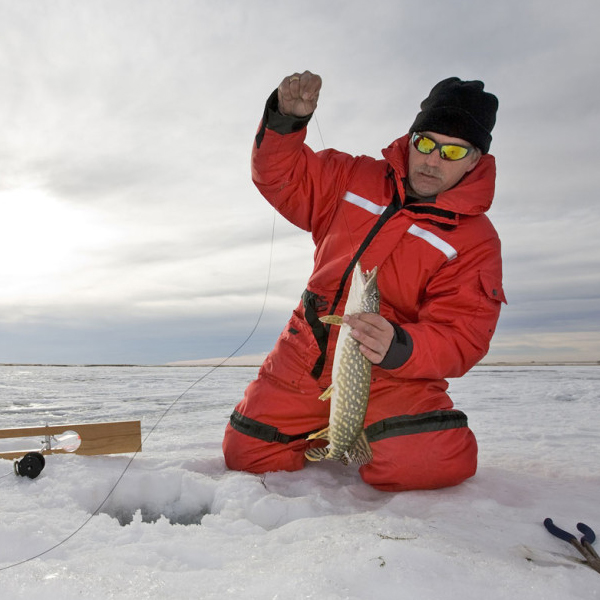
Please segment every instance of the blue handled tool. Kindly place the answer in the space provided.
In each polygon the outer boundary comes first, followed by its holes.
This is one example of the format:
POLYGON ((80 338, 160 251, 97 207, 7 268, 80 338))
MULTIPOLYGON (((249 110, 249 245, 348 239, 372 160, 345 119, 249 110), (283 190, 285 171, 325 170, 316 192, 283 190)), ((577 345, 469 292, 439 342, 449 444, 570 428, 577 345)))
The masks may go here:
POLYGON ((587 525, 583 523, 577 523, 577 529, 584 535, 579 541, 576 536, 556 526, 550 517, 544 520, 544 526, 552 535, 573 545, 584 558, 586 564, 599 573, 600 573, 600 557, 592 545, 596 538, 595 532, 587 525))

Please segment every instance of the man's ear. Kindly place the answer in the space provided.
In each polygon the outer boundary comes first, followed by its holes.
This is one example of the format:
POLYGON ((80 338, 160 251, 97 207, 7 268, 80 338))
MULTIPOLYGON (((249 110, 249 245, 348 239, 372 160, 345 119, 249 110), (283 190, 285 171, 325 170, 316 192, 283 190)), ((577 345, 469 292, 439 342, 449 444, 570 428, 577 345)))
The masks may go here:
POLYGON ((473 170, 477 165, 482 155, 481 151, 477 148, 476 148, 471 157, 471 163, 468 168, 466 172, 469 172, 473 170))

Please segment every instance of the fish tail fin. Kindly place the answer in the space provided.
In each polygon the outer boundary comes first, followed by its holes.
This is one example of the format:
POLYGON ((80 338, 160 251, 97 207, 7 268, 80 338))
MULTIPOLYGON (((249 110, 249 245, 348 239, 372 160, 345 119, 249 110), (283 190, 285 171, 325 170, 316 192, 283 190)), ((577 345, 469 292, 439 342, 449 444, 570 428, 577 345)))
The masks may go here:
POLYGON ((305 456, 308 460, 313 461, 320 461, 327 458, 329 453, 329 449, 321 447, 322 448, 314 448, 310 449, 305 452, 305 456))
POLYGON ((348 452, 348 456, 352 462, 362 465, 369 463, 373 457, 372 450, 368 441, 365 431, 363 430, 352 447, 348 452))
MULTIPOLYGON (((330 451, 328 447, 317 447, 309 449, 305 452, 305 456, 308 460, 313 461, 320 461, 329 458, 330 451)), ((306 439, 310 441, 315 440, 325 440, 329 441, 329 426, 319 431, 308 436, 306 439)))

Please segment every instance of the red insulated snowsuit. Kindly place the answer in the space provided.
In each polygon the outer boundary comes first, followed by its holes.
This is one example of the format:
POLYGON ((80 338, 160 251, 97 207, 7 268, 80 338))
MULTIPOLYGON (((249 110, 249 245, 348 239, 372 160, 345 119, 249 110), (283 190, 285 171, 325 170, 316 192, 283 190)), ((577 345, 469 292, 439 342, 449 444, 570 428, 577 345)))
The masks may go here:
POLYGON ((382 223, 359 258, 364 271, 377 266, 382 315, 405 331, 413 346, 409 357, 399 368, 383 369, 374 364, 365 428, 375 457, 359 470, 364 481, 382 490, 429 489, 455 485, 476 473, 477 444, 462 412, 453 409, 445 378, 462 376, 486 354, 504 299, 499 238, 485 213, 493 202, 496 163, 491 155, 484 155, 475 169, 466 175, 457 186, 437 196, 434 203, 405 204, 404 184, 408 151, 408 135, 397 140, 383 151, 384 160, 327 150, 315 153, 304 144, 305 130, 283 134, 264 128, 253 148, 252 167, 253 180, 266 199, 289 221, 312 233, 315 245, 314 266, 305 294, 271 352, 235 410, 226 429, 223 448, 228 468, 253 472, 302 469, 306 449, 323 442, 306 442, 305 435, 328 425, 329 403, 317 398, 331 384, 331 370, 338 327, 331 327, 325 338, 317 317, 329 313, 337 293, 341 294, 334 313, 342 315, 350 281, 338 292, 345 270, 386 209, 395 200, 398 209, 382 223))

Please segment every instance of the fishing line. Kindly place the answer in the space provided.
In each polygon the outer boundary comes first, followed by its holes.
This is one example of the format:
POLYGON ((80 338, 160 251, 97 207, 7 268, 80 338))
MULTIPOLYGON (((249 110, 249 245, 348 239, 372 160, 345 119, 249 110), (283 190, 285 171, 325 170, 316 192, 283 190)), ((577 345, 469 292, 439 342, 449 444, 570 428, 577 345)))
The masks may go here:
MULTIPOLYGON (((247 344, 258 328, 264 314, 270 285, 273 257, 276 219, 277 213, 273 208, 273 220, 272 224, 269 256, 266 282, 262 305, 255 323, 250 332, 242 342, 226 357, 219 363, 213 366, 184 390, 164 411, 143 439, 140 445, 131 457, 123 470, 102 501, 84 522, 70 534, 59 542, 45 550, 25 559, 0 568, 0 572, 22 565, 42 557, 68 542, 87 526, 90 521, 100 512, 126 474, 145 443, 180 400, 196 386, 213 373, 217 369, 223 366, 247 344)), ((325 148, 324 140, 318 120, 315 114, 315 121, 324 150, 325 148)), ((346 215, 344 215, 349 236, 350 230, 346 215)), ((11 474, 7 474, 0 477, 1 480, 11 474)))
MULTIPOLYGON (((357 250, 357 243, 353 240, 352 233, 346 212, 345 210, 341 210, 344 221, 346 227, 352 250, 352 254, 355 254, 357 250)), ((322 145, 325 151, 326 147, 317 116, 315 111, 314 116, 315 121, 322 145)))
POLYGON ((325 144, 318 119, 315 112, 314 117, 317 128, 321 141, 324 151, 326 148, 325 144))
MULTIPOLYGON (((64 544, 74 537, 98 514, 109 499, 127 472, 143 446, 159 425, 181 399, 191 390, 234 356, 245 346, 255 333, 262 319, 265 309, 270 285, 275 235, 276 212, 273 208, 273 217, 267 274, 267 278, 262 305, 255 323, 247 337, 225 358, 219 363, 213 366, 184 390, 165 410, 143 439, 140 445, 128 461, 125 467, 100 504, 79 527, 66 537, 49 548, 30 557, 0 568, 0 572, 19 566, 37 559, 51 552, 64 544)), ((10 475, 6 474, 1 479, 10 475)))

